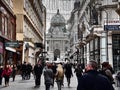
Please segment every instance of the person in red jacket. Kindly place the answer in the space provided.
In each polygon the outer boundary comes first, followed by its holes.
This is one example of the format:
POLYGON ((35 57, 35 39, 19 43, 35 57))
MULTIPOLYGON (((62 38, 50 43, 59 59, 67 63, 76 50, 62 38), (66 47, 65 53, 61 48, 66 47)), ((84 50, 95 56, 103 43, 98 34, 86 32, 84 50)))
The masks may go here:
POLYGON ((9 80, 12 70, 10 66, 8 65, 6 65, 3 71, 2 75, 5 79, 5 86, 9 86, 9 80))

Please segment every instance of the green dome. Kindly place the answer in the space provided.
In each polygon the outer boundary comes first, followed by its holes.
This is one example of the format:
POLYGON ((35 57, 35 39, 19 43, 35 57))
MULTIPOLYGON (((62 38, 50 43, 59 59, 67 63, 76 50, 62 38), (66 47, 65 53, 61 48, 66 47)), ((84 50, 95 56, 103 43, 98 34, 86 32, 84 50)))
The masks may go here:
POLYGON ((65 25, 65 20, 63 16, 59 13, 59 10, 57 10, 57 14, 52 17, 51 21, 51 25, 65 25))

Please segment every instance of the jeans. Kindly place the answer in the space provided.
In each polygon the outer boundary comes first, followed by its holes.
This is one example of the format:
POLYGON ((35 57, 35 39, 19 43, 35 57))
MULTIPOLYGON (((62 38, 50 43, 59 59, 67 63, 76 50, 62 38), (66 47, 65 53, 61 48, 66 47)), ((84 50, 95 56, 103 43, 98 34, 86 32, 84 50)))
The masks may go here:
POLYGON ((56 83, 57 81, 58 90, 61 90, 62 82, 62 80, 57 80, 56 83))
POLYGON ((38 86, 39 85, 40 87, 41 79, 41 75, 36 75, 35 78, 35 85, 38 86))

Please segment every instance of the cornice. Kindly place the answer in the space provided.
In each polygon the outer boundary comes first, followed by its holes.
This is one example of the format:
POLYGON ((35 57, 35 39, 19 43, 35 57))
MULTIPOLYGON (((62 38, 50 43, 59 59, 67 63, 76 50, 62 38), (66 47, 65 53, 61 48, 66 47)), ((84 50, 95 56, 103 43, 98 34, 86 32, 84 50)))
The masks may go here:
POLYGON ((14 16, 14 12, 13 11, 5 1, 6 0, 0 0, 0 3, 4 5, 7 11, 13 16, 14 16))
MULTIPOLYGON (((34 5, 33 0, 29 0, 30 3, 33 9, 36 13, 36 14, 39 19, 41 24, 43 25, 43 22, 41 16, 40 17, 34 5)), ((41 6, 39 6, 41 10, 41 12, 43 12, 41 8, 41 6)), ((37 2, 39 0, 34 0, 37 2)), ((39 5, 40 5, 40 4, 39 3, 39 5)), ((42 14, 41 13, 41 15, 42 15, 42 14)))
POLYGON ((37 35, 38 33, 38 35, 42 40, 43 38, 42 39, 42 35, 43 37, 42 32, 39 31, 38 28, 36 28, 31 20, 26 13, 24 16, 29 22, 29 24, 35 29, 34 33, 35 31, 37 35))

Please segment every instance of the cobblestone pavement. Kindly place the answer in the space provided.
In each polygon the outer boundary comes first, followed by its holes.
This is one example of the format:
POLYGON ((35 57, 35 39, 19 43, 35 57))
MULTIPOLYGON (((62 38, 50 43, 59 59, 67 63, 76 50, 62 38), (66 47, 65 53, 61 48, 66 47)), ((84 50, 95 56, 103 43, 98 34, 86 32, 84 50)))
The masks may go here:
MULTIPOLYGON (((41 80, 41 84, 40 88, 34 88, 35 84, 34 81, 35 83, 33 76, 32 76, 30 80, 22 80, 21 76, 19 75, 17 75, 16 78, 15 82, 12 81, 12 78, 10 78, 10 86, 6 87, 4 85, 4 80, 3 78, 3 82, 1 86, 0 85, 0 90, 45 90, 44 82, 44 78, 42 74, 41 80)), ((77 84, 76 76, 74 75, 71 79, 71 83, 70 87, 67 86, 67 82, 65 77, 64 79, 64 87, 62 87, 62 90, 76 90, 77 84)), ((57 87, 56 82, 54 86, 55 87, 51 87, 51 90, 57 90, 57 87)), ((120 90, 120 87, 116 87, 116 84, 115 86, 114 84, 115 90, 120 90)))
MULTIPOLYGON (((21 76, 19 74, 18 76, 17 74, 16 79, 13 83, 12 78, 10 78, 10 85, 7 87, 4 86, 4 80, 3 78, 3 82, 1 86, 0 85, 0 90, 45 90, 44 82, 44 78, 42 74, 41 81, 41 86, 38 88, 34 88, 35 84, 35 82, 33 76, 32 76, 30 80, 22 80, 21 76)), ((75 75, 73 75, 75 76, 71 78, 71 86, 69 87, 67 86, 66 77, 64 80, 64 87, 62 87, 62 90, 76 90, 77 85, 77 81, 75 75)), ((54 87, 51 87, 51 90, 57 90, 57 86, 55 82, 54 87)))

